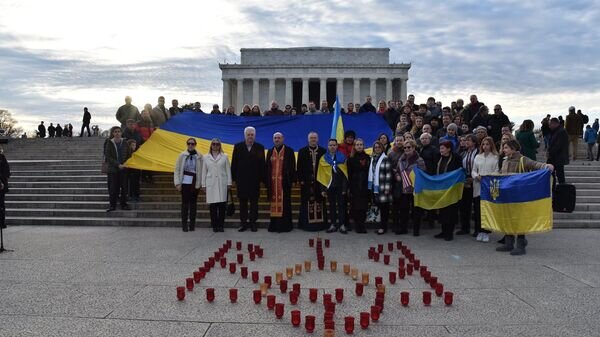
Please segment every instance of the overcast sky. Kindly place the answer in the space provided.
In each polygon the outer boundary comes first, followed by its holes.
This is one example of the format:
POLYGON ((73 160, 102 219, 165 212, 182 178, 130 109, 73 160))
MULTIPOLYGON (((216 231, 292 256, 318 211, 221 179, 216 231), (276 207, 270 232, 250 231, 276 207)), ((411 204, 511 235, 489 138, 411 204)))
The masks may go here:
POLYGON ((322 46, 335 47, 390 47, 390 62, 412 62, 407 89, 422 103, 430 95, 447 105, 460 96, 467 101, 469 94, 476 93, 486 105, 500 104, 514 121, 533 118, 537 126, 542 115, 564 113, 572 104, 594 118, 600 117, 600 3, 596 1, 441 1, 429 0, 403 1, 319 1, 247 0, 191 1, 173 0, 166 2, 150 1, 0 0, 0 108, 11 110, 27 132, 33 130, 40 120, 62 124, 71 122, 77 130, 80 126, 83 106, 88 106, 93 115, 92 124, 99 124, 102 128, 115 124, 114 115, 126 95, 131 95, 134 103, 141 109, 145 103, 155 104, 159 95, 182 102, 201 101, 204 106, 222 101, 219 62, 239 62, 239 48, 322 46))

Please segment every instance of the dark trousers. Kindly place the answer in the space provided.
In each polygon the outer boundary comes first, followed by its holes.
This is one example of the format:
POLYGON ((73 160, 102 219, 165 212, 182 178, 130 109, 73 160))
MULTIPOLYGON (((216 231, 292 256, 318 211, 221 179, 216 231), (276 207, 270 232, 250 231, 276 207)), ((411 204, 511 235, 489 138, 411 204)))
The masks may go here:
POLYGON ((336 187, 331 187, 327 192, 329 207, 329 216, 330 224, 338 228, 345 223, 346 209, 346 205, 344 196, 341 189, 336 187))
POLYGON ((456 223, 457 223, 459 203, 456 203, 449 206, 443 208, 439 210, 439 217, 438 219, 441 224, 442 228, 442 232, 445 238, 452 239, 454 235, 454 231, 456 223))
MULTIPOLYGON (((460 212, 461 226, 461 230, 465 232, 470 232, 471 222, 472 213, 474 200, 473 199, 473 187, 465 187, 463 190, 463 195, 460 204, 460 212)), ((478 217, 477 213, 475 216, 478 217)))
POLYGON ((382 229, 387 230, 388 226, 389 217, 390 209, 390 203, 379 203, 375 202, 378 207, 380 212, 381 220, 380 225, 380 229, 382 229))
POLYGON ((413 194, 402 194, 399 200, 399 225, 396 230, 398 232, 407 232, 409 217, 412 221, 413 225, 413 234, 420 234, 420 227, 422 214, 423 212, 421 208, 414 206, 414 199, 413 194))
POLYGON ((354 227, 356 231, 362 231, 366 230, 365 222, 366 220, 367 211, 365 210, 360 210, 352 208, 351 211, 352 218, 354 222, 354 227))
POLYGON ((245 226, 248 222, 251 224, 255 224, 258 218, 258 196, 249 198, 243 198, 238 196, 240 207, 239 214, 240 212, 240 219, 241 223, 245 226), (248 204, 250 204, 250 209, 248 209, 248 204))
POLYGON ((198 190, 196 190, 194 184, 185 184, 181 186, 182 201, 181 212, 182 228, 187 230, 188 226, 188 217, 189 219, 189 228, 194 230, 197 210, 197 202, 198 190))
POLYGON ((6 228, 5 217, 6 213, 5 212, 5 195, 4 191, 0 191, 0 228, 6 228))
POLYGON ((566 181, 565 176, 564 165, 554 165, 553 178, 553 189, 557 182, 560 184, 564 184, 566 181))
POLYGON ((89 123, 84 123, 81 128, 80 137, 82 137, 84 133, 84 128, 87 128, 88 136, 89 137, 91 137, 91 131, 90 133, 89 123))
POLYGON ((127 179, 127 169, 123 169, 115 173, 109 173, 108 177, 110 196, 110 207, 115 207, 119 199, 121 205, 127 205, 127 192, 128 188, 127 179))
POLYGON ((480 197, 477 197, 473 199, 474 203, 474 211, 475 215, 474 224, 475 224, 474 229, 475 233, 491 233, 490 231, 481 228, 481 207, 480 203, 481 199, 480 197))
POLYGON ((597 150, 596 160, 599 161, 600 161, 600 143, 597 150))
POLYGON ((226 202, 222 202, 220 203, 211 203, 209 206, 211 221, 211 226, 214 228, 223 228, 225 220, 226 202))
POLYGON ((129 193, 129 197, 134 198, 139 198, 140 196, 140 177, 141 171, 136 169, 128 169, 128 177, 129 193))

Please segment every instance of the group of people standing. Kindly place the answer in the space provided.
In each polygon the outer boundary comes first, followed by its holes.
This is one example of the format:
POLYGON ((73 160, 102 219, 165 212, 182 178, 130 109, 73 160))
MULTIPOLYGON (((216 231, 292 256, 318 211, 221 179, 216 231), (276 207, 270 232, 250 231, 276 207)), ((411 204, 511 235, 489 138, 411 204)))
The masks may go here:
MULTIPOLYGON (((57 123, 55 126, 52 122, 47 128, 42 120, 38 126, 37 133, 38 138, 46 138, 47 135, 50 138, 69 137, 73 137, 73 127, 71 123, 61 125, 57 123)), ((88 137, 92 137, 92 133, 90 129, 91 115, 87 107, 84 107, 83 119, 81 128, 80 137, 83 137, 84 133, 84 130, 87 130, 88 137)), ((97 136, 99 130, 97 126, 93 126, 94 136, 97 136)))

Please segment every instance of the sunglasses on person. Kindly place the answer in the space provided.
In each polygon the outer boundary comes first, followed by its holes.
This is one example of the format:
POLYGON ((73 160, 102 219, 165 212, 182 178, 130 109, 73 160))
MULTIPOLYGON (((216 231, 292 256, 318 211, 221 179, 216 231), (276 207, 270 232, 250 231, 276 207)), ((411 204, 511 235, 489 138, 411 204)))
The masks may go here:
POLYGON ((222 144, 218 143, 211 143, 211 146, 219 146, 222 144))
POLYGON ((404 146, 404 149, 410 149, 414 147, 411 146, 404 146))

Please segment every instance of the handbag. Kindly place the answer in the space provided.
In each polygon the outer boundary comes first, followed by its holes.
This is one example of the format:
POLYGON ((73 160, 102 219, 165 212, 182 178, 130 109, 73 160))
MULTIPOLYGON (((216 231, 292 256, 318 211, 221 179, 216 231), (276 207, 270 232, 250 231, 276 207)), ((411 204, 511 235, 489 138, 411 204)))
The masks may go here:
POLYGON ((381 222, 381 216, 380 211, 378 206, 374 205, 370 207, 370 208, 367 212, 366 223, 371 224, 375 224, 381 222))
POLYGON ((227 196, 228 202, 226 210, 226 215, 230 217, 234 215, 235 213, 235 206, 231 195, 231 191, 228 191, 228 198, 227 196))

